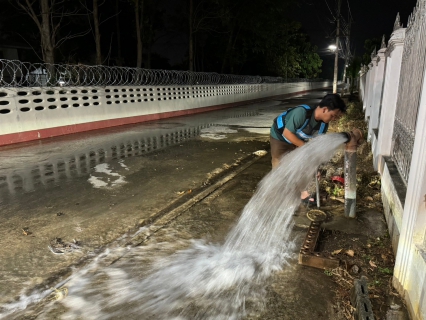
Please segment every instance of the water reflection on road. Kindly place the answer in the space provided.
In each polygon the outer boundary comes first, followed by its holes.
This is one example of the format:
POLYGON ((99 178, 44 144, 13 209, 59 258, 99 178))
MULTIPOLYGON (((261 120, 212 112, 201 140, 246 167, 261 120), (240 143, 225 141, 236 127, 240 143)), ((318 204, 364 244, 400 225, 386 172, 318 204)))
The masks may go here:
POLYGON ((142 155, 158 150, 166 148, 200 136, 201 130, 217 125, 213 120, 230 119, 244 117, 253 117, 259 114, 256 110, 242 111, 238 112, 234 111, 223 111, 213 114, 209 117, 203 116, 183 117, 122 128, 116 128, 56 138, 9 147, 0 148, 0 201, 5 201, 14 195, 33 191, 39 188, 47 188, 57 186, 63 181, 75 177, 88 176, 97 165, 124 158, 142 155), (208 120, 212 122, 199 123, 208 120))

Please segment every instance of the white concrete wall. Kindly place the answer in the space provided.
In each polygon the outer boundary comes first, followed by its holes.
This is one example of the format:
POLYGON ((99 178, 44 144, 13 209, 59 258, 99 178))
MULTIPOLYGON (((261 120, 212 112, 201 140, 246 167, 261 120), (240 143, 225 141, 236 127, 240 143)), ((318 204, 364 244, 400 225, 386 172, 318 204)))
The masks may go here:
POLYGON ((365 121, 369 120, 371 113, 371 109, 373 101, 374 96, 375 84, 374 86, 375 81, 375 77, 377 69, 377 56, 374 56, 369 66, 370 68, 368 73, 369 75, 368 80, 368 84, 367 97, 365 107, 365 121))
POLYGON ((371 70, 372 64, 370 63, 369 65, 365 67, 367 72, 365 74, 365 81, 364 92, 364 96, 362 100, 362 109, 363 109, 365 113, 366 108, 367 110, 368 94, 369 90, 371 90, 370 80, 371 74, 371 70))
POLYGON ((367 74, 368 73, 364 72, 364 66, 363 68, 360 72, 359 83, 359 95, 360 101, 364 102, 365 96, 365 87, 367 74))
POLYGON ((397 252, 399 241, 402 225, 402 221, 404 209, 404 204, 406 192, 406 187, 400 176, 397 168, 389 157, 383 157, 384 164, 381 174, 381 192, 385 216, 390 236, 392 240, 393 250, 396 255, 397 252))
POLYGON ((403 48, 405 36, 405 28, 399 28, 393 32, 388 44, 388 48, 385 54, 387 59, 386 66, 384 84, 382 104, 378 134, 378 144, 374 157, 377 162, 378 171, 382 173, 384 164, 383 157, 391 155, 392 139, 393 134, 399 84, 402 59, 403 48))
POLYGON ((370 107, 370 116, 368 129, 369 133, 370 138, 373 134, 373 130, 378 128, 380 113, 381 102, 383 85, 384 77, 384 73, 386 64, 386 60, 385 53, 386 49, 383 48, 378 51, 376 59, 376 65, 374 75, 374 82, 373 86, 372 97, 370 107))
POLYGON ((81 87, 73 88, 63 87, 41 88, 0 88, 0 136, 8 134, 87 123, 148 115, 165 114, 172 112, 229 104, 281 95, 289 94, 331 86, 331 82, 311 82, 263 84, 172 86, 160 86, 132 87, 128 86, 112 87, 81 87))
MULTIPOLYGON (((373 163, 381 175, 382 194, 385 216, 396 255, 393 283, 406 302, 412 318, 426 320, 426 195, 426 146, 425 142, 426 132, 426 71, 423 77, 420 102, 417 118, 414 145, 408 180, 404 181, 392 159, 392 145, 396 108, 404 106, 397 106, 399 88, 401 80, 401 67, 404 50, 406 29, 396 28, 392 35, 384 56, 379 54, 373 58, 371 67, 367 75, 364 91, 365 118, 368 122, 373 154, 373 163), (385 57, 386 61, 384 72, 380 69, 380 63, 385 57), (380 80, 383 90, 379 100, 380 80)), ((426 70, 426 65, 417 66, 426 70)), ((406 77, 412 75, 402 75, 406 77)))

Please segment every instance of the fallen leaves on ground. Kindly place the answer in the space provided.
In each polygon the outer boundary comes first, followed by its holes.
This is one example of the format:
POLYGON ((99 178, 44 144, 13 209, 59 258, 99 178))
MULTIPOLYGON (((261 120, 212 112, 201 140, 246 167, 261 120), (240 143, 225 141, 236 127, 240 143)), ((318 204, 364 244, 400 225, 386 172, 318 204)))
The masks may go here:
POLYGON ((345 252, 348 256, 353 257, 355 254, 353 250, 348 250, 345 252))
POLYGON ((336 255, 340 253, 343 249, 339 249, 334 251, 333 250, 332 255, 336 255))
POLYGON ((23 228, 22 231, 23 231, 23 235, 27 236, 32 234, 33 233, 29 231, 29 228, 23 228))
MULTIPOLYGON (((373 311, 377 319, 385 319, 388 308, 388 297, 393 295, 399 297, 392 285, 393 266, 395 261, 392 248, 392 241, 387 233, 380 237, 365 238, 334 230, 328 233, 323 244, 326 249, 331 255, 339 257, 343 264, 338 269, 326 270, 326 274, 331 277, 337 285, 334 303, 337 319, 354 319, 354 309, 350 302, 350 293, 354 283, 354 279, 364 275, 368 278, 368 290, 372 299, 373 311)), ((381 198, 381 186, 380 175, 374 170, 371 144, 365 141, 357 148, 357 214, 362 215, 367 214, 371 210, 384 213, 381 198)), ((344 162, 344 152, 336 152, 335 156, 327 163, 322 166, 326 173, 320 184, 321 190, 327 193, 328 199, 344 203, 344 187, 332 180, 333 175, 341 175, 344 162)), ((348 103, 348 112, 338 121, 330 124, 329 132, 338 132, 349 131, 355 126, 365 133, 367 132, 364 113, 360 101, 348 103)), ((330 210, 332 215, 344 215, 342 204, 339 209, 330 210)))

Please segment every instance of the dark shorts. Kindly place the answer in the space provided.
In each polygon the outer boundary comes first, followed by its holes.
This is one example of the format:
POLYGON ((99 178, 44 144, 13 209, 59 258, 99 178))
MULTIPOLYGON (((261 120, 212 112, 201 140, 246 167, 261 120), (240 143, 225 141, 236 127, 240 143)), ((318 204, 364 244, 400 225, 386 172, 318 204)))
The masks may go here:
POLYGON ((278 165, 281 158, 281 157, 297 148, 296 147, 295 145, 289 144, 283 141, 278 140, 270 136, 271 158, 272 156, 272 167, 274 168, 278 165))

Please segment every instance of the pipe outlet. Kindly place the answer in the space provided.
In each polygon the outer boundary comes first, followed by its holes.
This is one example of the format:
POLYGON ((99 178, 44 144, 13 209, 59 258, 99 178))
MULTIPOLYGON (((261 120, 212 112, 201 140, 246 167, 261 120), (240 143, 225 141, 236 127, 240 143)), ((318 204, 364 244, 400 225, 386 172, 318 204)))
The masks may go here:
POLYGON ((355 128, 350 131, 350 132, 345 132, 348 138, 345 149, 347 151, 356 152, 358 146, 362 143, 363 139, 362 131, 357 128, 355 128))

